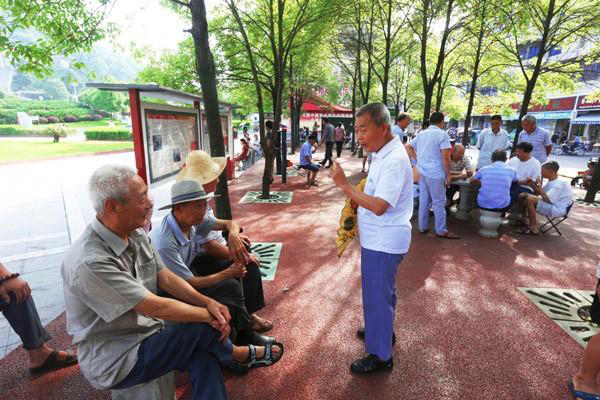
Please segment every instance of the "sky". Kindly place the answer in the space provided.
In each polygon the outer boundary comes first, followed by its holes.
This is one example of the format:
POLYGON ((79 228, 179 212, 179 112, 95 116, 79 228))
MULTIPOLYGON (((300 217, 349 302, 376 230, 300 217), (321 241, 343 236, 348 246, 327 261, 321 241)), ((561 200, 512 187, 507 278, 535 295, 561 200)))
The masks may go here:
MULTIPOLYGON (((116 0, 108 20, 114 23, 120 27, 120 32, 118 36, 120 45, 129 48, 130 43, 135 43, 136 48, 145 47, 158 51, 165 49, 177 49, 177 43, 185 39, 189 34, 182 30, 189 28, 190 23, 161 5, 159 0, 146 0, 142 1, 132 0, 116 0)), ((219 2, 219 0, 206 0, 208 17, 210 20, 210 12, 219 2)))

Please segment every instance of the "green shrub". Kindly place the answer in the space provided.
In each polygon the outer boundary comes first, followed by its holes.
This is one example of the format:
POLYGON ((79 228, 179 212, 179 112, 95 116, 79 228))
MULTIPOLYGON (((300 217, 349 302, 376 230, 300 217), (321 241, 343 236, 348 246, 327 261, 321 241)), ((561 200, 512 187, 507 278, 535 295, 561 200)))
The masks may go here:
POLYGON ((61 125, 56 125, 48 127, 43 130, 43 136, 49 136, 54 137, 54 142, 58 142, 60 137, 65 137, 70 134, 71 134, 75 133, 73 129, 69 128, 64 124, 59 124, 61 125))
POLYGON ((48 119, 44 117, 39 117, 39 124, 48 124, 48 119))
POLYGON ((53 116, 48 116, 47 119, 48 123, 50 123, 51 124, 60 122, 60 121, 57 117, 53 116))
POLYGON ((0 99, 0 124, 12 124, 16 123, 16 112, 25 112, 33 116, 45 117, 52 116, 59 118, 63 118, 67 116, 79 117, 90 113, 90 110, 78 104, 66 101, 50 100, 24 100, 8 96, 0 99))
POLYGON ((103 130, 97 129, 93 130, 88 130, 85 132, 86 140, 95 140, 118 141, 129 141, 133 140, 132 134, 129 130, 119 129, 105 129, 103 130))
POLYGON ((48 132, 44 129, 37 129, 33 128, 29 129, 18 126, 0 126, 0 136, 53 136, 54 133, 48 132))

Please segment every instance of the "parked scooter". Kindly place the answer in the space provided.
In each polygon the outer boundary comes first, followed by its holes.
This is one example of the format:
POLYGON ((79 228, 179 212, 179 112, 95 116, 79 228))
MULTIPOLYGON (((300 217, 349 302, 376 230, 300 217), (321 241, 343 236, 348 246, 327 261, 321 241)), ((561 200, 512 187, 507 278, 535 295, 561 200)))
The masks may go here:
POLYGON ((563 145, 555 145, 553 148, 552 153, 556 155, 574 155, 581 156, 585 155, 586 149, 585 145, 582 143, 577 144, 573 146, 566 143, 561 144, 563 145))

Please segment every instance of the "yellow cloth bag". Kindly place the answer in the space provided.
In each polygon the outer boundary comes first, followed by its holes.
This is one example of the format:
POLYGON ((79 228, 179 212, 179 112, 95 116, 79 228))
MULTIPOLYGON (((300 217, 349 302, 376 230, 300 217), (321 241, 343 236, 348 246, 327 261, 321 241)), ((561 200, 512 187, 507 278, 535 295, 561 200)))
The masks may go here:
MULTIPOLYGON (((337 253, 340 258, 346 248, 357 234, 357 211, 352 206, 350 197, 348 197, 342 210, 340 221, 340 227, 337 231, 337 237, 336 239, 337 253)), ((361 191, 363 191, 366 184, 366 178, 364 178, 355 186, 361 191)))

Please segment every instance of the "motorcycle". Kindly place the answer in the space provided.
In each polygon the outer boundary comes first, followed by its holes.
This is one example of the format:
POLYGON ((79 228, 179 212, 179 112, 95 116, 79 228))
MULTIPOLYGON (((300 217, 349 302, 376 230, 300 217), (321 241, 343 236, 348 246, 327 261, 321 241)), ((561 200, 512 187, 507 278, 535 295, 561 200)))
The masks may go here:
POLYGON ((584 144, 580 143, 573 146, 565 143, 561 145, 554 145, 552 152, 555 155, 574 155, 581 156, 585 155, 586 149, 584 144))

